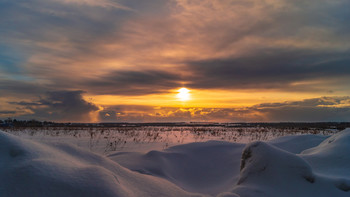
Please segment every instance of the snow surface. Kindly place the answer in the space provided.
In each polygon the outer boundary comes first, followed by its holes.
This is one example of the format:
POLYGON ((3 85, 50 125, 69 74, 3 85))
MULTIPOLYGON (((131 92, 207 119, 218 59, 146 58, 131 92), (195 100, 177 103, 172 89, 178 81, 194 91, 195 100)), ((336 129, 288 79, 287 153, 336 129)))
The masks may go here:
POLYGON ((64 144, 57 144, 50 146, 27 140, 4 133, 0 131, 0 153, 1 157, 0 164, 0 196, 5 197, 20 197, 29 196, 42 197, 55 196, 59 197, 96 196, 110 197, 135 196, 194 196, 171 183, 156 177, 144 175, 124 168, 107 158, 81 149, 64 144))
POLYGON ((244 144, 220 141, 213 141, 192 143, 170 147, 164 151, 136 152, 118 152, 104 156, 70 145, 62 143, 43 143, 19 137, 0 131, 0 197, 25 196, 35 196, 39 197, 50 196, 112 196, 116 197, 131 196, 202 196, 279 197, 309 197, 350 196, 350 132, 349 128, 330 137, 315 135, 308 135, 288 136, 265 142, 255 142, 244 144))

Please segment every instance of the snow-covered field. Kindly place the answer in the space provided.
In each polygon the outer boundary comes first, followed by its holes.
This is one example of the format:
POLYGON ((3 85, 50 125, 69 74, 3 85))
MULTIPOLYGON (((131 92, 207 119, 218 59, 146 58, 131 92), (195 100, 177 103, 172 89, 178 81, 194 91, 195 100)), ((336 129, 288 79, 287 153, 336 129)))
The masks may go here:
POLYGON ((0 131, 0 197, 31 196, 36 197, 59 196, 107 196, 115 197, 122 196, 234 196, 248 197, 252 196, 285 197, 292 196, 305 197, 316 196, 321 197, 350 196, 350 128, 340 132, 332 131, 316 132, 332 136, 307 134, 311 131, 283 131, 279 133, 272 130, 255 130, 255 134, 247 128, 242 130, 222 131, 217 128, 211 128, 211 132, 199 129, 195 131, 187 128, 168 131, 143 128, 140 132, 131 133, 126 131, 96 130, 75 131, 69 130, 59 130, 55 132, 48 130, 40 130, 0 131))

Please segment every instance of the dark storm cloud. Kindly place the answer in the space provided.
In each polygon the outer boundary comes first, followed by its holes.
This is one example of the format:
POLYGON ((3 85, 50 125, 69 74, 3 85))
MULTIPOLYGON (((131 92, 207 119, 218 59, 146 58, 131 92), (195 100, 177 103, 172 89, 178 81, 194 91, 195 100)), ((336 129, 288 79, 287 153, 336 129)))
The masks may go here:
POLYGON ((90 119, 89 113, 94 112, 98 110, 97 106, 91 103, 84 100, 82 96, 83 91, 55 91, 53 92, 49 92, 43 97, 36 101, 32 102, 12 102, 9 104, 20 106, 27 110, 31 110, 32 114, 24 115, 17 118, 22 118, 26 119, 31 118, 36 118, 42 120, 67 121, 89 121, 90 119))
POLYGON ((188 62, 188 68, 194 75, 188 85, 194 88, 217 88, 248 89, 269 89, 292 90, 310 90, 324 87, 320 86, 318 87, 302 86, 293 86, 293 83, 301 81, 310 81, 317 80, 321 81, 335 79, 349 79, 350 75, 350 52, 338 53, 337 54, 331 53, 312 51, 298 50, 272 49, 267 49, 260 53, 244 57, 228 59, 213 59, 188 62))
POLYGON ((96 79, 90 80, 83 82, 82 86, 87 86, 92 93, 99 94, 106 94, 129 95, 140 95, 156 93, 165 93, 169 91, 169 89, 177 88, 181 86, 181 75, 179 74, 162 71, 154 70, 143 70, 141 71, 116 71, 103 76, 96 79))

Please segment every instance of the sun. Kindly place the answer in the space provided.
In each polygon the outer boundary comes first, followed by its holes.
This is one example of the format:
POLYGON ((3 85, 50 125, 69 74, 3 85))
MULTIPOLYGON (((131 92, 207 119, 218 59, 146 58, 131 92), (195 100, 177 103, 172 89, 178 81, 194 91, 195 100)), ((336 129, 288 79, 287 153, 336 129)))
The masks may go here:
POLYGON ((178 90, 176 91, 179 92, 176 97, 180 100, 183 101, 191 100, 190 99, 190 90, 186 88, 181 88, 178 90))

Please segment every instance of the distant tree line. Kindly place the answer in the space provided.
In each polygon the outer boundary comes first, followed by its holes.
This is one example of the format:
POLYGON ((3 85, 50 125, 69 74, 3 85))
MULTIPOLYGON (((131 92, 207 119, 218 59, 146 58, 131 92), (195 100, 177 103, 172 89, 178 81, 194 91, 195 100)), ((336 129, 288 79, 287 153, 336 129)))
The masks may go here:
POLYGON ((9 118, 8 119, 2 120, 0 120, 0 126, 5 127, 35 127, 50 126, 55 124, 57 123, 45 121, 40 121, 32 119, 30 120, 20 120, 9 118))
POLYGON ((264 127, 268 128, 291 129, 301 129, 305 130, 310 129, 335 129, 342 130, 346 128, 350 128, 350 122, 293 122, 263 123, 261 122, 257 123, 231 123, 199 122, 171 122, 149 123, 128 123, 124 122, 108 123, 60 123, 49 121, 39 121, 34 119, 28 120, 20 120, 9 118, 2 120, 0 118, 0 127, 139 127, 150 126, 173 127, 230 127, 264 127))

